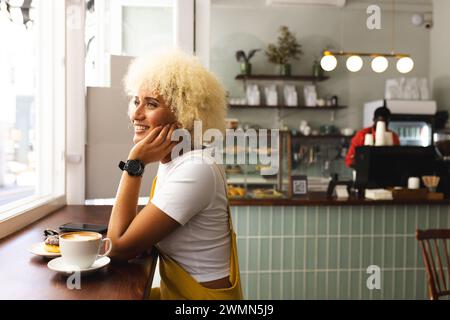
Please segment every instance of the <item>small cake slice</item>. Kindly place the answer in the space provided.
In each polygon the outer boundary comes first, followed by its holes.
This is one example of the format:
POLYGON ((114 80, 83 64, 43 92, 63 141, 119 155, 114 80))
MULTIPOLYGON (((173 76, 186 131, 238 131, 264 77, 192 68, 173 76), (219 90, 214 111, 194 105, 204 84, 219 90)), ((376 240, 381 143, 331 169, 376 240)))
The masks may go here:
POLYGON ((49 237, 48 235, 44 242, 45 245, 44 246, 46 251, 54 253, 60 253, 59 242, 59 235, 50 235, 49 237))

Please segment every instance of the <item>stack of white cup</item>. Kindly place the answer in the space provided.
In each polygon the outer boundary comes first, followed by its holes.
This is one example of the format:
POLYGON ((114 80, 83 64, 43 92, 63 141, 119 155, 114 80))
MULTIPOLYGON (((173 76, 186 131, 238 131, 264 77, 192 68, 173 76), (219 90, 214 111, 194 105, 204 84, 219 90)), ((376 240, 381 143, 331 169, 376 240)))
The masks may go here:
POLYGON ((383 146, 387 143, 385 143, 386 123, 382 121, 378 121, 376 125, 375 138, 375 146, 383 146))
POLYGON ((366 134, 364 138, 364 145, 369 146, 391 146, 394 144, 393 141, 393 136, 392 132, 390 132, 386 131, 386 123, 382 121, 378 121, 376 125, 375 136, 375 142, 373 136, 371 133, 366 134))

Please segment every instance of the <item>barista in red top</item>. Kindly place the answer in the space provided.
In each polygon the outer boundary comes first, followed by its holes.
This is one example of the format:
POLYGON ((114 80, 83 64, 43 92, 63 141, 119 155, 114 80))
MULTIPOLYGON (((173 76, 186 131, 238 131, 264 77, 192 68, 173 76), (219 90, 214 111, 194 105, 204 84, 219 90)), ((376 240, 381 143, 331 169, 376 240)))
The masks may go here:
POLYGON ((397 134, 387 129, 388 127, 389 120, 391 116, 390 110, 386 107, 380 107, 375 110, 373 119, 374 123, 372 127, 368 127, 361 130, 357 132, 353 138, 345 160, 347 167, 354 167, 355 148, 364 145, 365 135, 371 133, 375 142, 375 131, 376 125, 378 121, 384 121, 386 124, 386 129, 388 132, 392 132, 393 138, 393 145, 400 145, 399 138, 397 134))

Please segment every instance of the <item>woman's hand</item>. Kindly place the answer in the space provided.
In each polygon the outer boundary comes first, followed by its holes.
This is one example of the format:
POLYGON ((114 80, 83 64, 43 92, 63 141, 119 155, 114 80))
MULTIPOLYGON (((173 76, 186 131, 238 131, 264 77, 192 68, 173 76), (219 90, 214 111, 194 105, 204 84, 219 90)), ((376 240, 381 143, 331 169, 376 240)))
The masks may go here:
POLYGON ((129 154, 128 159, 138 159, 146 165, 149 163, 159 161, 167 156, 167 155, 177 143, 176 141, 171 141, 171 137, 173 132, 178 126, 174 123, 162 126, 158 126, 151 130, 147 136, 136 144, 131 150, 129 154))

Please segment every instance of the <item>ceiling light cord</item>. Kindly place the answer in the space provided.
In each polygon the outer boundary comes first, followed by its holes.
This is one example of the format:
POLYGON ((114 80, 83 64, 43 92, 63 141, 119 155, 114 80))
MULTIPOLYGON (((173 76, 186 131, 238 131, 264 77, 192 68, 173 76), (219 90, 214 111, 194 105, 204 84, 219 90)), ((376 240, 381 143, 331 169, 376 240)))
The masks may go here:
POLYGON ((342 51, 345 50, 342 48, 344 48, 343 31, 343 9, 342 7, 338 10, 340 10, 340 26, 339 30, 340 34, 340 49, 338 50, 342 51))
POLYGON ((395 4, 395 0, 392 0, 392 26, 391 31, 392 29, 391 40, 391 51, 393 55, 395 52, 395 42, 396 24, 395 15, 396 9, 395 4))

